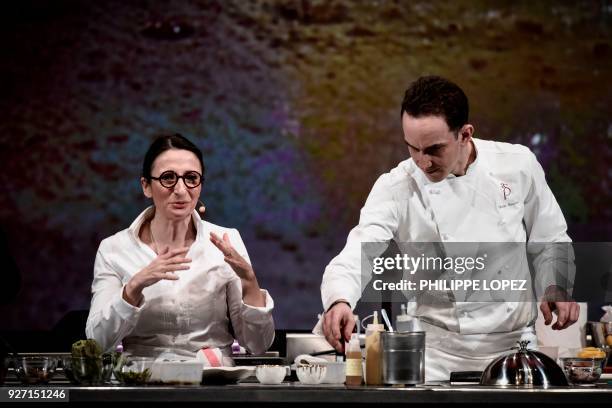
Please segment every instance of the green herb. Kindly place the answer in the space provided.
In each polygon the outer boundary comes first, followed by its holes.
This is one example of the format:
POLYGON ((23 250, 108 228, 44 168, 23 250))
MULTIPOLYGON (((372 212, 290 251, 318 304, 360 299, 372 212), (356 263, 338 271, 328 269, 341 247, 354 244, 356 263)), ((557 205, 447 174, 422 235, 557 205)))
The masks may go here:
POLYGON ((102 360, 102 349, 98 343, 92 339, 85 340, 80 340, 72 344, 71 353, 72 359, 71 363, 72 375, 77 382, 87 384, 95 384, 101 382, 102 378, 102 371, 103 367, 102 360))
POLYGON ((132 371, 120 373, 120 378, 123 383, 127 385, 142 384, 146 383, 146 381, 150 378, 151 374, 150 370, 147 368, 140 372, 132 371))
POLYGON ((93 339, 89 339, 85 340, 80 340, 72 344, 71 353, 73 358, 78 357, 97 358, 101 357, 102 353, 102 349, 98 343, 93 339))

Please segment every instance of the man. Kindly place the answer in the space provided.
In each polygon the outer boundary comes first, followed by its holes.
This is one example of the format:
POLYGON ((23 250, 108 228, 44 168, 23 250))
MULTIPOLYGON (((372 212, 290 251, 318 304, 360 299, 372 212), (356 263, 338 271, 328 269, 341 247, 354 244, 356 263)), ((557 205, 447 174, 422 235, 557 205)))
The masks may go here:
MULTIPOLYGON (((377 180, 361 212, 359 224, 349 234, 345 248, 326 268, 321 287, 324 310, 323 332, 328 342, 342 352, 342 339, 348 340, 355 325, 352 310, 361 296, 361 244, 368 242, 477 242, 544 243, 571 242, 566 233, 567 226, 561 211, 545 180, 543 170, 532 153, 525 146, 474 139, 474 126, 468 123, 468 98, 457 85, 441 77, 429 76, 420 78, 406 91, 401 110, 404 139, 411 157, 377 180)), ((427 332, 426 380, 448 380, 451 371, 482 370, 493 359, 522 339, 528 339, 535 345, 534 322, 537 316, 536 304, 532 302, 503 302, 475 303, 454 301, 451 294, 450 304, 418 305, 416 313, 420 317, 427 332)), ((551 324, 554 310, 558 316, 552 328, 562 330, 578 320, 579 307, 559 288, 552 282, 540 277, 540 284, 544 293, 540 306, 547 324, 551 324)), ((551 260, 542 254, 540 265, 551 260)))

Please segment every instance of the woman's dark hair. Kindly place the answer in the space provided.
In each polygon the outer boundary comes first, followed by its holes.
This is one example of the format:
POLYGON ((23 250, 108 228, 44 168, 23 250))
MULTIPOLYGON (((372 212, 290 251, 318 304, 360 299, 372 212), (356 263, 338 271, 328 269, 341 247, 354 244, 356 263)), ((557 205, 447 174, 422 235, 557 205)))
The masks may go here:
POLYGON ((202 176, 204 176, 205 168, 203 161, 203 156, 201 150, 190 141, 178 133, 177 134, 160 136, 155 139, 149 147, 145 155, 142 170, 142 177, 151 182, 151 172, 154 161, 159 155, 168 150, 173 149, 186 150, 195 154, 201 164, 202 172, 202 176))
POLYGON ((409 86, 405 93, 401 109, 401 116, 405 112, 415 118, 432 115, 445 117, 444 118, 448 126, 451 131, 458 131, 468 120, 469 108, 467 96, 459 86, 448 80, 438 76, 425 76, 419 78, 409 86))

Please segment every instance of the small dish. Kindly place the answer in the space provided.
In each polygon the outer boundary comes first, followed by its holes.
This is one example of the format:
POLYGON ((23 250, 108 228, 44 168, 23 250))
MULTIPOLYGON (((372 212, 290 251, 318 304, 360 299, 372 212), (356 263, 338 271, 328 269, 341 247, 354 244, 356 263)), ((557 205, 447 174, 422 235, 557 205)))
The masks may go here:
POLYGON ((296 367, 296 373, 298 378, 301 383, 306 384, 312 385, 321 383, 325 377, 327 371, 327 367, 322 364, 301 364, 296 367))
POLYGON ((599 379, 602 373, 604 359, 571 357, 567 357, 565 358, 561 358, 562 366, 568 380, 572 383, 582 385, 595 384, 599 379))
POLYGON ((62 360, 62 365, 65 376, 72 384, 81 385, 97 385, 106 383, 110 383, 110 379, 112 372, 113 364, 112 355, 106 354, 101 357, 64 357, 62 360))
POLYGON ((19 358, 16 362, 16 372, 17 376, 23 384, 45 384, 49 382, 54 375, 57 364, 56 358, 54 358, 43 356, 30 356, 19 358))
POLYGON ((255 371, 256 377, 260 383, 269 385, 282 383, 283 379, 287 376, 288 372, 288 367, 281 365, 257 365, 255 371))
POLYGON ((237 366, 233 367, 204 367, 202 371, 202 382, 206 384, 219 384, 236 383, 254 374, 255 367, 249 366, 237 366))
POLYGON ((126 358, 124 363, 121 363, 120 367, 115 366, 115 375, 120 382, 126 385, 139 385, 147 383, 151 376, 154 360, 153 358, 145 357, 134 357, 130 356, 126 358))

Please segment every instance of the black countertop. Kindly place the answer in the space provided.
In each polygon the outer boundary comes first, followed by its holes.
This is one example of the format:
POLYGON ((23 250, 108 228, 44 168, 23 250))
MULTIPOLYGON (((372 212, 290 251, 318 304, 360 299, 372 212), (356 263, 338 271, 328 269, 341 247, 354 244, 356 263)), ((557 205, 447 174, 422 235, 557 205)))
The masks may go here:
MULTIPOLYGON (((519 388, 507 388, 475 386, 428 385, 412 387, 376 387, 370 386, 348 387, 341 385, 323 385, 309 386, 296 383, 285 383, 273 386, 256 383, 243 383, 227 385, 182 386, 153 386, 131 387, 120 386, 86 387, 60 386, 69 392, 70 402, 160 402, 189 403, 197 402, 216 403, 238 403, 251 406, 278 403, 325 403, 382 404, 429 403, 435 404, 456 403, 484 404, 499 403, 526 403, 605 404, 609 407, 612 402, 612 386, 603 383, 593 387, 519 388)), ((3 388, 24 388, 17 385, 5 386, 3 388)))

